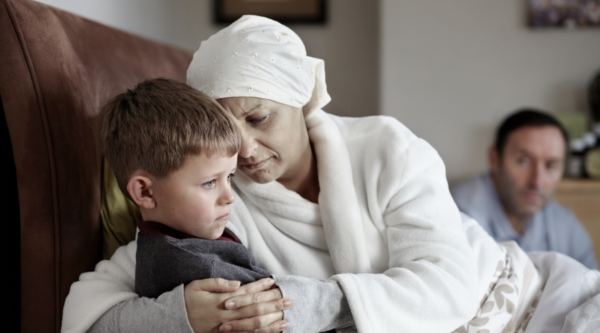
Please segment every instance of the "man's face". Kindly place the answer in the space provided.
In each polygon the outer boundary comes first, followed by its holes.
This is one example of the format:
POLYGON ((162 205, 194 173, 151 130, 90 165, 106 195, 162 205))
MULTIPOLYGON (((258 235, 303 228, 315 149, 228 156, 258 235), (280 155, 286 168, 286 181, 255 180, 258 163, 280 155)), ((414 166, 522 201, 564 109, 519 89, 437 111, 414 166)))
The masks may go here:
POLYGON ((540 210, 551 197, 563 173, 566 146, 560 129, 553 126, 524 126, 509 134, 506 144, 500 156, 493 147, 490 151, 490 160, 492 172, 500 199, 508 214, 516 215, 521 218, 526 218, 530 217, 540 210))

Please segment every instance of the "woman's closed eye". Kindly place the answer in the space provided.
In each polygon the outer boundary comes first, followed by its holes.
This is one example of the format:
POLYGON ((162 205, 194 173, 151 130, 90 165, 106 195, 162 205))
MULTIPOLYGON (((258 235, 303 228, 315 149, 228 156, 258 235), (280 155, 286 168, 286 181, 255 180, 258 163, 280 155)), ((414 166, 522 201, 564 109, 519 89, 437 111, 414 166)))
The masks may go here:
POLYGON ((252 124, 255 125, 257 125, 263 123, 268 117, 269 116, 265 115, 261 117, 251 118, 250 117, 247 121, 252 124))

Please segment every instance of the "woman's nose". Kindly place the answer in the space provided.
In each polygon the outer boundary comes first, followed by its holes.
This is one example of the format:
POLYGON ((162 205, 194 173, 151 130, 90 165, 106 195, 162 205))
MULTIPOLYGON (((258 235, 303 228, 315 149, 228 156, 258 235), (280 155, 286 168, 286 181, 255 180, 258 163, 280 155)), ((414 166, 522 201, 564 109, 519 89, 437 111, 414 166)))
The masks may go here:
POLYGON ((256 139, 252 136, 246 131, 241 131, 242 144, 239 152, 238 155, 243 158, 250 158, 253 154, 257 147, 256 139))

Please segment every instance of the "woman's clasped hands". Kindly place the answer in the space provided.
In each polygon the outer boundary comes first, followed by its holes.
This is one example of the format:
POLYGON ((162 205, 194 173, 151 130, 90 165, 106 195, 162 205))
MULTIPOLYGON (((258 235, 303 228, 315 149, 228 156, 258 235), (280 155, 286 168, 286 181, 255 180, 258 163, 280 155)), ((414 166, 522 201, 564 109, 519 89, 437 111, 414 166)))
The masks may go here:
POLYGON ((189 322, 195 333, 216 332, 255 332, 266 333, 282 331, 288 327, 288 323, 283 320, 283 310, 290 308, 291 300, 282 298, 282 294, 272 278, 267 278, 241 286, 239 281, 232 281, 218 278, 193 281, 185 286, 185 304, 189 322))

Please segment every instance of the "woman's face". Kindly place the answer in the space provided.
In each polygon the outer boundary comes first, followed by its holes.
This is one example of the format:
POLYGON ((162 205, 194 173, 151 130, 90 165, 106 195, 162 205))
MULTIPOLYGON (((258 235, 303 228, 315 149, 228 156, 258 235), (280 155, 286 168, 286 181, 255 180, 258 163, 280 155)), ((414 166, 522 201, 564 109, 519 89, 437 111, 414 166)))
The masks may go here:
POLYGON ((238 168, 257 183, 266 183, 276 180, 282 183, 293 181, 295 176, 302 173, 309 165, 312 153, 303 114, 301 109, 278 103, 270 100, 250 97, 232 97, 217 100, 221 105, 234 116, 242 137, 242 146, 238 156, 238 168))

